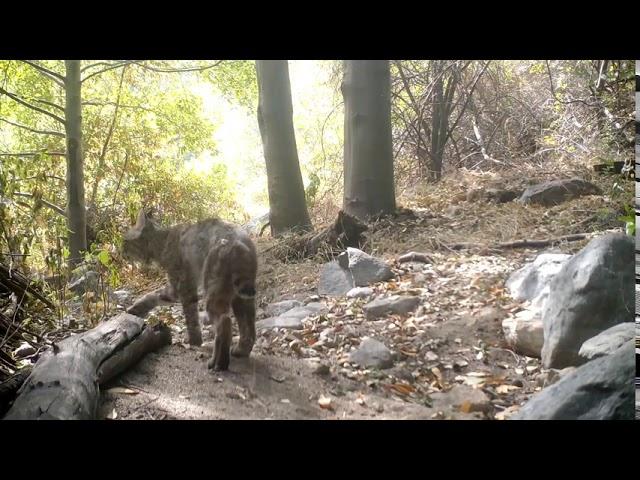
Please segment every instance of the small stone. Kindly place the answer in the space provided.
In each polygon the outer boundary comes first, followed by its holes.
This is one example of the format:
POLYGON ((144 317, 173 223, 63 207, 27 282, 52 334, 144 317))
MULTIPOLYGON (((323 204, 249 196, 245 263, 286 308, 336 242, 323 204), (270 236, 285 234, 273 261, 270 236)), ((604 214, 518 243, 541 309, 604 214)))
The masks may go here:
POLYGON ((362 298, 367 297, 373 294, 374 292, 372 288, 368 287, 355 287, 350 290, 346 293, 347 298, 362 298))
POLYGON ((349 361, 356 363, 361 366, 366 367, 372 367, 384 369, 389 368, 393 365, 393 357, 391 351, 382 343, 372 338, 364 337, 358 349, 353 352, 349 355, 349 361))

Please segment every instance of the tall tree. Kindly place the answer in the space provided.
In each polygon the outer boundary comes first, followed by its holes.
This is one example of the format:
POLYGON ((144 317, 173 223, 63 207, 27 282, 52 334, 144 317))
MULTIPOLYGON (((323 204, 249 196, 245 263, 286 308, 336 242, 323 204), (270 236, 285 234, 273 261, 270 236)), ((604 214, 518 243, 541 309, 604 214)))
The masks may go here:
POLYGON ((69 236, 70 265, 75 267, 81 260, 81 252, 87 250, 86 227, 85 193, 84 184, 84 167, 82 141, 82 122, 80 60, 66 60, 65 65, 66 74, 64 79, 65 87, 65 122, 67 153, 67 221, 69 236))
POLYGON ((341 87, 345 105, 344 180, 344 196, 343 207, 346 212, 362 219, 380 213, 391 213, 396 209, 395 198, 392 139, 390 112, 390 65, 388 60, 351 60, 345 62, 344 78, 341 87))
POLYGON ((266 163, 270 209, 270 223, 272 235, 276 236, 290 230, 306 231, 312 228, 307 208, 302 177, 300 169, 293 124, 293 112, 288 65, 287 60, 257 60, 256 65, 259 98, 258 113, 258 120, 266 163))

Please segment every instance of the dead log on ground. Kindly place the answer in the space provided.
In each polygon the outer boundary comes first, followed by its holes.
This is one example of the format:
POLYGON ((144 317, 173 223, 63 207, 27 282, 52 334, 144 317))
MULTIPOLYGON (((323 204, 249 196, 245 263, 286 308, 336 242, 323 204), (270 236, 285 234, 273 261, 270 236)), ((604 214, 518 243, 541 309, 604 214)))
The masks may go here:
POLYGON ((398 257, 398 263, 414 262, 423 263, 433 263, 433 259, 424 253, 416 252, 410 252, 405 254, 398 257))
POLYGON ((116 352, 103 363, 98 370, 98 383, 102 385, 108 382, 138 362, 145 354, 155 351, 164 346, 171 344, 171 329, 163 323, 159 323, 153 326, 147 324, 140 334, 120 350, 116 352))
POLYGON ((529 240, 525 239, 512 242, 499 243, 491 245, 475 243, 459 243, 446 245, 446 247, 452 250, 459 250, 476 248, 499 249, 532 248, 541 248, 565 242, 571 242, 583 240, 588 238, 592 235, 588 233, 576 234, 547 239, 537 240, 529 240))
POLYGON ((143 333, 144 319, 126 313, 122 313, 84 333, 66 338, 44 353, 34 367, 31 373, 18 392, 18 397, 4 419, 94 419, 97 412, 99 393, 99 369, 121 349, 124 353, 115 356, 112 363, 106 363, 107 379, 120 372, 143 354, 141 345, 157 347, 160 343, 154 335, 147 334, 127 351, 126 347, 143 333))

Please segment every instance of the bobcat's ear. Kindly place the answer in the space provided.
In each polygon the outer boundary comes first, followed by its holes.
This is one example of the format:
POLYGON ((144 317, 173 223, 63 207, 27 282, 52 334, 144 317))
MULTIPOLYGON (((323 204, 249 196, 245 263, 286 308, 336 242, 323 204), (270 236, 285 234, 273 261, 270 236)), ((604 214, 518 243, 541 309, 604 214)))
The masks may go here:
POLYGON ((144 228, 147 219, 146 216, 144 209, 141 209, 138 214, 136 223, 134 227, 133 228, 137 230, 141 230, 144 228))

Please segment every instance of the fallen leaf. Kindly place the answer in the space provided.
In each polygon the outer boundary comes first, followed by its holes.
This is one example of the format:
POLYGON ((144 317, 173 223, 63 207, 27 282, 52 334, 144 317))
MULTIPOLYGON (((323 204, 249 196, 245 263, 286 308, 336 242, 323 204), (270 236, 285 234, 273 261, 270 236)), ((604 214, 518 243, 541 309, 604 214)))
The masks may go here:
POLYGON ((507 394, 511 392, 512 391, 521 389, 520 388, 520 387, 513 385, 504 384, 497 387, 496 388, 496 392, 499 394, 507 394))
POLYGON ((408 384, 402 383, 397 383, 389 385, 389 388, 403 395, 409 395, 414 392, 415 392, 415 388, 412 386, 408 384))
POLYGON ((114 420, 119 416, 114 408, 108 415, 107 413, 106 419, 113 420, 114 420))
POLYGON ((471 413, 472 411, 472 405, 470 401, 465 401, 459 406, 459 410, 464 413, 471 413))
POLYGON ((291 403, 289 399, 281 399, 280 402, 285 404, 289 404, 291 403))

